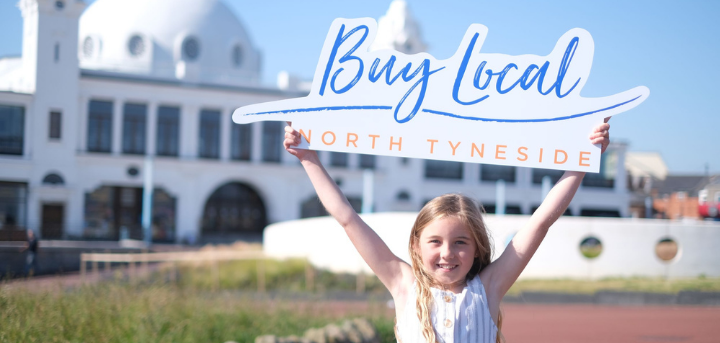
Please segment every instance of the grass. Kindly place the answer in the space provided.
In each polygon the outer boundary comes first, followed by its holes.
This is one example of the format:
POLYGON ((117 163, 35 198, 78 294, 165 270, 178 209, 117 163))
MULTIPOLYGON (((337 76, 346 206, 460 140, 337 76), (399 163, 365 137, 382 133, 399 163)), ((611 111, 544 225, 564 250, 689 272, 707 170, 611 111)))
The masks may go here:
POLYGON ((345 318, 363 316, 370 319, 376 326, 384 342, 392 342, 392 321, 384 304, 376 304, 347 311, 339 314, 328 309, 328 304, 323 302, 287 303, 245 298, 235 293, 197 291, 179 286, 152 284, 138 285, 112 283, 86 287, 67 293, 31 293, 27 291, 0 291, 0 342, 224 342, 228 341, 253 342, 256 337, 263 334, 290 335, 301 335, 310 327, 320 327, 345 318))
MULTIPOLYGON (((258 286, 258 268, 264 268, 266 291, 307 292, 306 277, 306 261, 301 259, 290 259, 286 260, 266 260, 262 262, 262 267, 258 267, 258 261, 252 260, 246 260, 217 263, 217 281, 215 281, 214 273, 211 265, 207 263, 186 264, 179 267, 180 284, 185 287, 197 289, 209 289, 255 291, 258 286)), ((356 274, 340 273, 333 273, 326 270, 317 270, 313 269, 314 279, 312 287, 314 292, 322 294, 328 291, 355 291, 357 286, 357 278, 356 274)), ((365 293, 383 295, 387 294, 387 290, 375 275, 365 275, 365 293)), ((157 275, 162 277, 162 272, 157 275)))
POLYGON ((702 276, 698 278, 686 279, 672 279, 668 280, 656 278, 609 278, 597 280, 582 280, 564 279, 542 280, 518 280, 511 288, 507 294, 512 295, 517 295, 524 291, 533 291, 567 293, 584 294, 592 294, 599 291, 629 291, 663 293, 676 293, 682 291, 711 291, 720 292, 720 278, 706 278, 702 276))
MULTIPOLYGON (((370 319, 377 328, 383 342, 394 342, 393 329, 393 314, 382 301, 376 302, 337 303, 324 301, 324 293, 338 290, 355 291, 356 277, 350 274, 335 274, 325 271, 315 270, 315 290, 311 293, 305 291, 306 263, 301 260, 265 261, 266 288, 270 291, 305 292, 310 300, 300 301, 269 300, 257 293, 257 261, 243 261, 220 263, 215 273, 209 264, 185 264, 178 267, 179 277, 177 282, 168 282, 168 270, 160 270, 149 279, 132 282, 120 277, 113 281, 83 287, 70 291, 34 291, 0 288, 0 342, 224 342, 228 341, 251 342, 258 336, 267 334, 301 336, 305 330, 324 326, 329 323, 337 323, 343 319, 361 316, 370 319)), ((720 278, 701 277, 693 279, 666 280, 645 278, 607 279, 593 281, 575 280, 521 280, 515 283, 508 294, 514 295, 524 291, 536 291, 578 293, 593 293, 600 290, 639 291, 674 293, 683 290, 720 291, 720 278)), ((388 294, 376 277, 368 275, 366 279, 366 293, 388 294)))

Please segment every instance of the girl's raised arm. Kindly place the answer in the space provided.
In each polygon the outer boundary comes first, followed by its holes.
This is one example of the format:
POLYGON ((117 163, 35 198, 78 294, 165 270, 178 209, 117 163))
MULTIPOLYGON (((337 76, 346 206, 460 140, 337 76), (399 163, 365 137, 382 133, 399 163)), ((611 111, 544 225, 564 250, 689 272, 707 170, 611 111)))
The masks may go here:
MULTIPOLYGON (((580 185, 585 173, 581 172, 566 171, 560 179, 548 194, 540 206, 531 217, 529 221, 513 238, 500 257, 481 272, 481 278, 489 293, 498 303, 517 279, 526 266, 544 238, 549 228, 566 210, 580 185)), ((605 151, 609 142, 609 125, 606 118, 605 123, 596 127, 590 137, 593 144, 601 144, 601 154, 605 151)))
POLYGON ((354 210, 334 181, 328 174, 322 165, 316 151, 292 148, 300 143, 300 134, 288 124, 285 129, 285 137, 284 146, 287 151, 297 157, 306 171, 316 191, 320 200, 329 214, 333 216, 344 229, 353 244, 362 257, 394 297, 408 287, 402 287, 405 282, 412 282, 413 278, 412 271, 409 265, 393 254, 377 233, 366 224, 354 210))

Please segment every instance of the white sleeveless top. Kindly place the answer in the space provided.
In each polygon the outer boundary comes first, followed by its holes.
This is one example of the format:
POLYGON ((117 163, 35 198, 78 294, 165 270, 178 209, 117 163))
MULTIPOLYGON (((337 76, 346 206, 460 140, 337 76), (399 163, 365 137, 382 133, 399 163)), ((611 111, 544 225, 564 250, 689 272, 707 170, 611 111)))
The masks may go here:
MULTIPOLYGON (((434 300, 434 307, 431 313, 431 318, 438 342, 443 343, 496 343, 497 328, 491 316, 487 302, 487 297, 482 283, 478 275, 470 281, 460 294, 455 294, 451 292, 433 288, 431 290, 434 300)), ((425 343, 416 309, 416 283, 414 283, 405 308, 397 322, 397 330, 401 343, 425 343)))

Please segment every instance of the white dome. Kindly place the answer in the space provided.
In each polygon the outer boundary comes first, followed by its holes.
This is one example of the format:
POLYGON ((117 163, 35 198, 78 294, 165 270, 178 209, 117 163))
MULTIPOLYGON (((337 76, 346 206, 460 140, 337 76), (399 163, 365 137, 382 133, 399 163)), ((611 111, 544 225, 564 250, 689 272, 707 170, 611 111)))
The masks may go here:
POLYGON ((255 84, 259 82, 260 54, 253 46, 242 24, 227 6, 219 0, 98 0, 85 11, 80 19, 79 42, 81 68, 138 74, 163 78, 176 78, 184 81, 218 84, 241 85, 255 84))

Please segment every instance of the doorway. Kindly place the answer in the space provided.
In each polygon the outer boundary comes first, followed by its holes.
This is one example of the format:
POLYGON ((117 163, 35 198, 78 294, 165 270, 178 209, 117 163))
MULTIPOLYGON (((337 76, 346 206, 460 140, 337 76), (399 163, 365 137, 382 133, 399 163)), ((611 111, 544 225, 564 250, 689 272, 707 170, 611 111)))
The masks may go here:
POLYGON ((44 239, 62 239, 64 230, 64 204, 42 204, 42 215, 41 238, 44 239))

